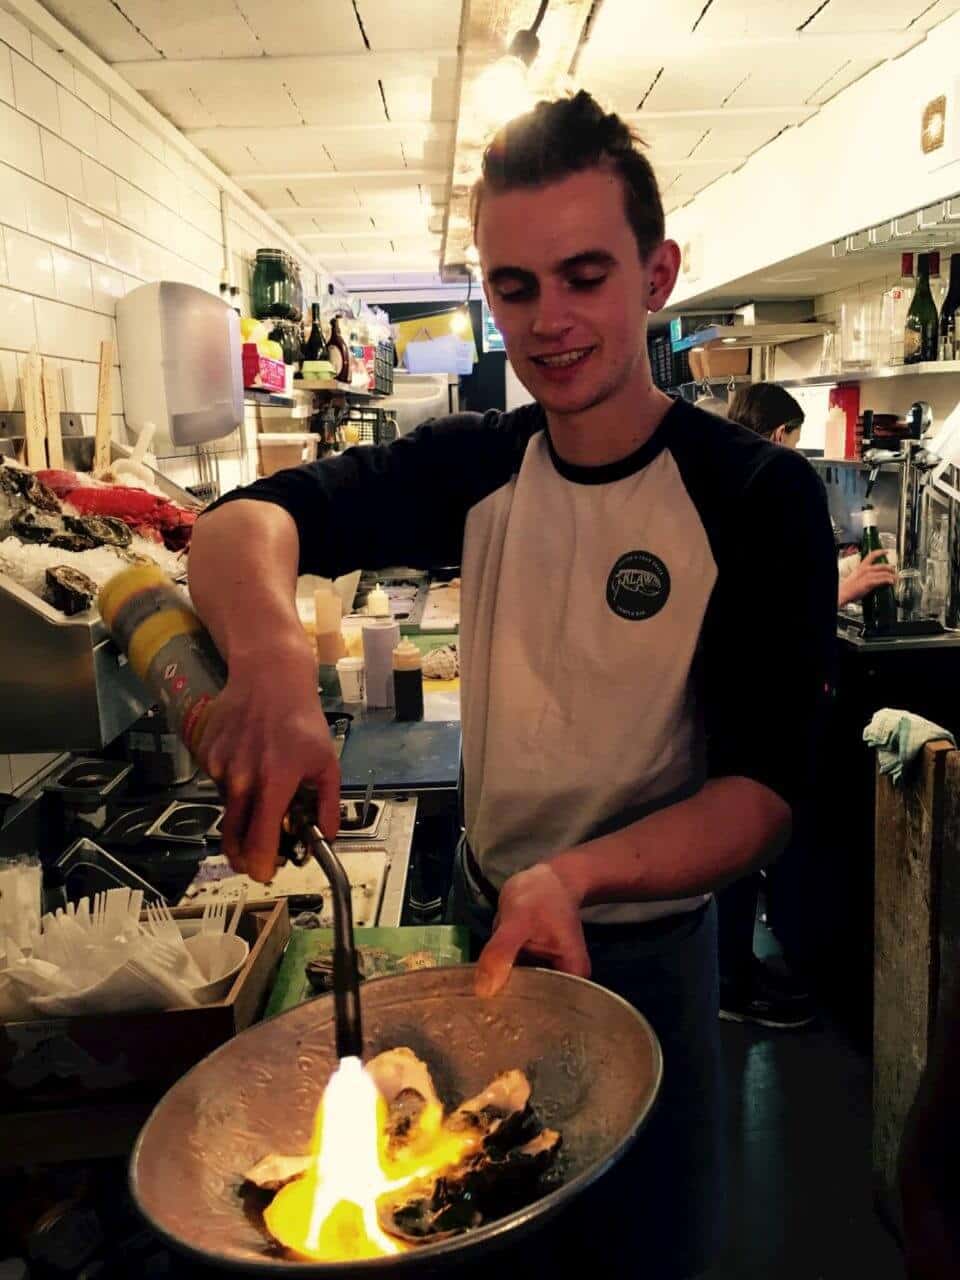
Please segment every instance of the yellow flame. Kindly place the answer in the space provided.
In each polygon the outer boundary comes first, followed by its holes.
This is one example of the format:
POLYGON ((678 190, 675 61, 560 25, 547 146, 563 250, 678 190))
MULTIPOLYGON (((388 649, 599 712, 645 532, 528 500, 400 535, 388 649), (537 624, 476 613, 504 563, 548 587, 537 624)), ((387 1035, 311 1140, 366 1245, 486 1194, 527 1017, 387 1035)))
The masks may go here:
POLYGON ((312 1148, 313 1162, 306 1175, 282 1188, 264 1213, 265 1224, 274 1238, 297 1254, 315 1260, 357 1260, 402 1252, 407 1246, 385 1233, 378 1222, 377 1203, 382 1196, 399 1190, 411 1182, 451 1167, 480 1144, 476 1134, 450 1132, 444 1128, 442 1109, 436 1103, 425 1107, 412 1131, 394 1153, 390 1151, 386 1125, 387 1106, 358 1058, 343 1059, 327 1084, 316 1117, 312 1148))

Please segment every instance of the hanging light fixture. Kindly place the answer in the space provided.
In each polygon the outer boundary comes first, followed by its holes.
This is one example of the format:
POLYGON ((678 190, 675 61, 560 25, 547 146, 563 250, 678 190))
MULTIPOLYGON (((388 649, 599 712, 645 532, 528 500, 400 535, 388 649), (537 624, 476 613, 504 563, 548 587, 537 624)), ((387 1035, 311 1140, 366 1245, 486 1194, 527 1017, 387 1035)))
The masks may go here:
POLYGON ((519 30, 513 37, 506 53, 484 69, 475 79, 471 94, 471 118, 477 132, 484 136, 494 131, 509 120, 531 109, 534 104, 534 95, 529 82, 528 72, 539 52, 540 44, 538 33, 550 0, 541 0, 536 16, 529 28, 519 30))

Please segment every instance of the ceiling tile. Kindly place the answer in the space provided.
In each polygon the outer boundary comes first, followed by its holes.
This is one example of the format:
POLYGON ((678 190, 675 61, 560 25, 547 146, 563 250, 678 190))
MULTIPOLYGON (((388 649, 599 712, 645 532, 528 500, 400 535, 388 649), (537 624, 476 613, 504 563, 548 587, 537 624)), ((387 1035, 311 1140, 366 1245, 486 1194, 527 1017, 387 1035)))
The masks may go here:
POLYGON ((729 53, 722 58, 712 57, 700 57, 673 63, 666 68, 649 93, 644 106, 651 110, 671 110, 715 107, 720 108, 750 73, 753 65, 762 65, 763 55, 741 53, 729 53))
POLYGON ((120 7, 125 15, 164 56, 171 59, 192 58, 255 57, 264 52, 254 33, 233 0, 167 0, 160 4, 154 0, 124 0, 120 7))
POLYGON ((365 47, 350 0, 285 0, 280 9, 275 0, 237 0, 265 53, 272 55, 294 55, 306 53, 362 53, 365 47))
POLYGON ((417 4, 404 3, 402 20, 398 20, 397 0, 357 0, 357 7, 372 50, 408 49, 457 49, 461 16, 461 4, 456 0, 418 0, 417 4))
POLYGON ((697 28, 698 33, 714 38, 787 34, 798 29, 820 5, 820 0, 761 0, 713 0, 697 28))
POLYGON ((109 63, 122 60, 158 58, 162 56, 125 16, 120 6, 108 0, 47 0, 44 7, 109 63))
POLYGON ((194 92, 182 88, 163 90, 158 89, 140 91, 143 97, 178 128, 182 130, 196 128, 214 127, 218 122, 215 117, 194 92))
POLYGON ((907 29, 930 5, 930 0, 832 0, 811 22, 807 29, 811 32, 895 31, 907 29))

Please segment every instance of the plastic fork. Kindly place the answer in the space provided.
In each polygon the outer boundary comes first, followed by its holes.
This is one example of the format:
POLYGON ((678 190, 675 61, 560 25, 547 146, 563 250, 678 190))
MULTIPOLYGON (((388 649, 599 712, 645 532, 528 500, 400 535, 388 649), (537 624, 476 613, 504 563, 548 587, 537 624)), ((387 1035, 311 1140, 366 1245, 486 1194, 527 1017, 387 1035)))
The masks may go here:
POLYGON ((229 923, 225 931, 227 934, 235 935, 245 906, 248 894, 248 888, 245 881, 241 881, 229 923))
POLYGON ((201 919, 201 933, 219 934, 225 932, 228 904, 225 899, 208 902, 204 907, 201 919))

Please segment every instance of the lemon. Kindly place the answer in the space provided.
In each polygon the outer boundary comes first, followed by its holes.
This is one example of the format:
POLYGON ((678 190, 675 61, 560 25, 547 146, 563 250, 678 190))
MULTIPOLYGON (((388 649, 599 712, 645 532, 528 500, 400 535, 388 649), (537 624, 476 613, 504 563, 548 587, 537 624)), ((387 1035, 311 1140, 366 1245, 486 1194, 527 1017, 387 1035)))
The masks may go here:
POLYGON ((240 330, 242 342, 259 342, 267 339, 268 333, 266 326, 259 320, 251 317, 240 317, 240 330))

